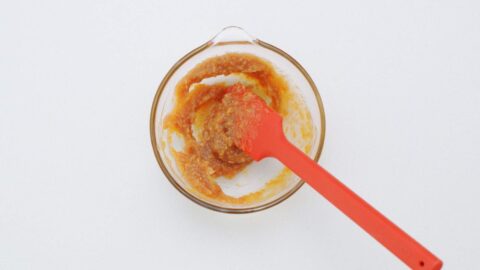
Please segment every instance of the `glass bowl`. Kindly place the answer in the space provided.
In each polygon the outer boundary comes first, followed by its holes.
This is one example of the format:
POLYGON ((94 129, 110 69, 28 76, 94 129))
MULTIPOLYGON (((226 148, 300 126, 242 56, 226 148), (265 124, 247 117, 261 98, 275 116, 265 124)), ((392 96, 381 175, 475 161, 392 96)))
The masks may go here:
MULTIPOLYGON (((325 115, 321 98, 313 81, 304 68, 293 58, 281 50, 261 40, 253 38, 239 27, 232 26, 225 28, 212 39, 187 54, 174 64, 160 83, 153 102, 150 118, 150 130, 151 140, 155 156, 166 177, 176 189, 188 198, 198 204, 212 210, 228 213, 249 213, 259 211, 276 205, 285 200, 294 193, 303 185, 303 181, 293 174, 290 175, 284 185, 265 199, 247 204, 235 204, 218 201, 201 195, 192 188, 179 171, 175 161, 169 151, 171 141, 167 140, 168 131, 162 128, 164 118, 172 109, 174 105, 174 92, 177 82, 190 70, 199 63, 208 58, 232 52, 247 53, 253 54, 270 62, 274 67, 287 81, 290 89, 302 99, 306 108, 310 113, 313 130, 313 134, 308 155, 318 162, 322 149, 325 136, 325 115)), ((238 179, 223 181, 217 181, 225 192, 230 194, 251 192, 252 186, 257 187, 267 184, 265 180, 280 169, 285 168, 278 161, 271 159, 265 159, 248 169, 248 173, 241 173, 238 179)))

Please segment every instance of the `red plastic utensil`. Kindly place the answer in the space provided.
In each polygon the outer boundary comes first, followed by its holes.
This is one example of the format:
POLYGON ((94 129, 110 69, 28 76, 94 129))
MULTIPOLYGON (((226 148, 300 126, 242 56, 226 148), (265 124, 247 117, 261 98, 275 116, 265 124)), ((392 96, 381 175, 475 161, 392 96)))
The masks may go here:
POLYGON ((235 110, 234 119, 236 124, 233 134, 235 144, 254 159, 258 161, 265 157, 272 157, 277 159, 290 169, 379 242, 412 269, 437 270, 442 268, 442 261, 430 252, 366 202, 324 169, 289 142, 284 135, 282 127, 282 117, 267 106, 264 101, 241 85, 237 84, 228 89, 229 98, 233 101, 232 106, 235 110))

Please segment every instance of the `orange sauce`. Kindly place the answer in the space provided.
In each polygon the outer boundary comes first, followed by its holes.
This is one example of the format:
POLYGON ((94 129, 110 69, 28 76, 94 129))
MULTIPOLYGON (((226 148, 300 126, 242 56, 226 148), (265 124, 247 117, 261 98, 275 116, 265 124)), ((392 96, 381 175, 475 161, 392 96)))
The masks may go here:
MULTIPOLYGON (((269 106, 283 116, 288 113, 287 100, 293 95, 285 79, 275 71, 274 67, 268 62, 254 55, 242 53, 230 53, 207 59, 196 66, 185 75, 175 87, 175 104, 174 108, 164 121, 164 128, 174 132, 184 140, 184 148, 179 151, 172 150, 177 165, 184 178, 189 182, 194 191, 201 195, 216 200, 236 204, 249 203, 260 200, 272 195, 271 190, 286 185, 286 179, 290 172, 286 168, 275 178, 271 180, 261 190, 239 197, 230 196, 225 194, 216 182, 217 177, 232 178, 252 162, 251 158, 244 153, 234 145, 233 140, 228 131, 233 123, 228 110, 235 110, 224 101, 225 90, 230 86, 225 83, 205 84, 202 80, 218 76, 239 75, 254 85, 245 85, 254 93, 266 101, 269 106)), ((303 137, 311 136, 311 125, 301 131, 303 137)))

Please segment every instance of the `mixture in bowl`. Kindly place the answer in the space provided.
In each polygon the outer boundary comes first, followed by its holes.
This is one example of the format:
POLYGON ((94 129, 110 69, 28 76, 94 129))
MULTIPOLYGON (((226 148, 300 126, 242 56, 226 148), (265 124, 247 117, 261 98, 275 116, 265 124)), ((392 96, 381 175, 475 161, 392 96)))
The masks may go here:
POLYGON ((274 110, 282 116, 284 123, 284 130, 287 138, 299 148, 308 154, 314 137, 311 117, 302 100, 290 87, 286 79, 276 71, 272 64, 261 58, 251 54, 243 53, 228 53, 204 60, 187 73, 177 84, 175 90, 175 104, 173 109, 164 120, 163 128, 175 134, 183 140, 183 146, 181 150, 170 149, 180 172, 197 195, 219 201, 234 204, 242 204, 258 202, 276 194, 272 190, 281 190, 291 173, 286 167, 275 177, 269 180, 265 186, 259 190, 237 197, 225 194, 216 180, 221 177, 232 179, 240 172, 247 169, 252 159, 235 146, 230 131, 235 124, 231 116, 231 110, 236 109, 231 105, 227 89, 234 87, 245 87, 261 98, 274 110))

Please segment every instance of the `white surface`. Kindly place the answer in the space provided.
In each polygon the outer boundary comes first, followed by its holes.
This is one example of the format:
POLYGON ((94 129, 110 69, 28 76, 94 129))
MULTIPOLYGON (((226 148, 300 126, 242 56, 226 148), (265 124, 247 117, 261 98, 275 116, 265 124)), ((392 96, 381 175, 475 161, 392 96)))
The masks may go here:
POLYGON ((289 200, 267 211, 248 215, 225 215, 201 208, 185 198, 166 181, 154 158, 149 141, 148 123, 151 101, 161 79, 175 61, 227 25, 241 25, 253 35, 280 47, 298 59, 310 73, 320 89, 327 111, 327 137, 321 163, 445 261, 446 269, 474 269, 478 266, 480 231, 479 204, 480 158, 480 5, 478 1, 380 1, 276 2, 148 1, 2 1, 0 7, 0 269, 380 269, 405 269, 400 262, 308 187, 303 188, 289 200))

